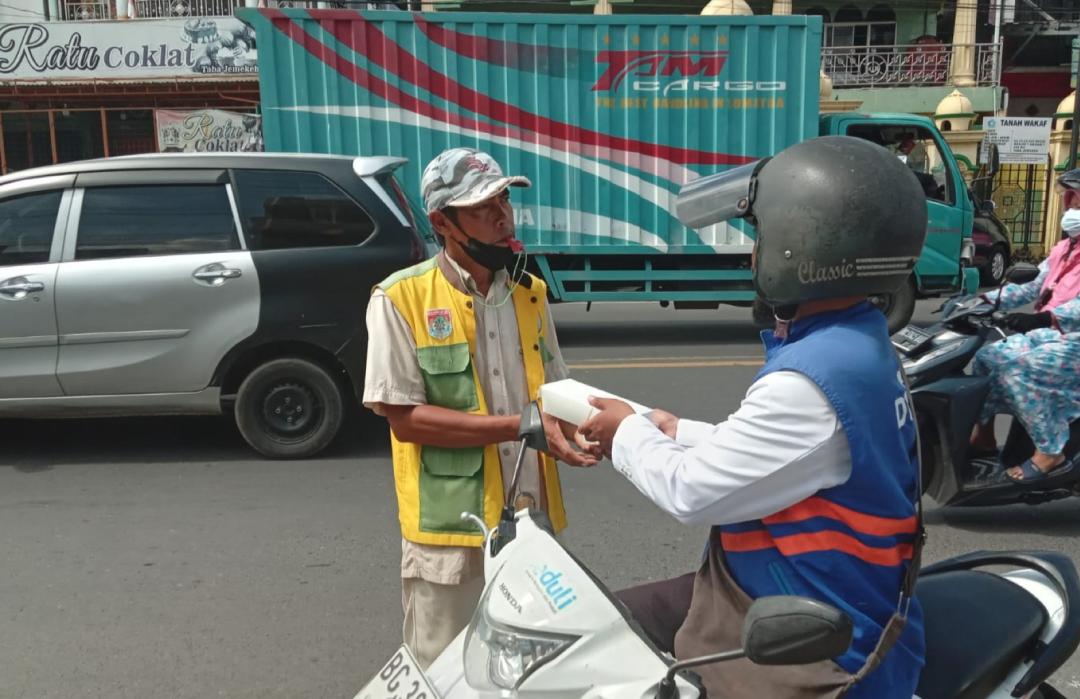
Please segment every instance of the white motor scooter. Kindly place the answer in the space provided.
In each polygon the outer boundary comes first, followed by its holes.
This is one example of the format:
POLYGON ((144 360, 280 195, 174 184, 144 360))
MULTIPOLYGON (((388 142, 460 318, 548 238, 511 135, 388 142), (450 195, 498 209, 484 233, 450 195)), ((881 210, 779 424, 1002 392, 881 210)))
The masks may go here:
MULTIPOLYGON (((756 600, 745 619, 741 649, 719 649, 716 655, 678 661, 659 651, 606 587, 551 534, 544 514, 523 510, 515 513, 508 501, 497 529, 489 531, 476 515, 462 514, 485 533, 485 589, 470 624, 424 673, 403 645, 354 699, 697 699, 704 691, 692 675, 681 670, 743 657, 763 665, 787 665, 817 662, 842 655, 851 643, 852 625, 846 615, 821 602, 801 597, 767 597, 756 600)), ((975 553, 925 567, 916 593, 924 609, 927 638, 927 662, 917 693, 923 699, 1034 697, 1045 699, 1063 697, 1044 681, 1070 657, 1080 642, 1080 581, 1070 560, 1058 553, 975 553), (973 570, 987 565, 1020 568, 1004 575, 973 570)), ((546 448, 539 409, 534 404, 522 419, 517 467, 509 492, 513 495, 526 448, 546 448)))

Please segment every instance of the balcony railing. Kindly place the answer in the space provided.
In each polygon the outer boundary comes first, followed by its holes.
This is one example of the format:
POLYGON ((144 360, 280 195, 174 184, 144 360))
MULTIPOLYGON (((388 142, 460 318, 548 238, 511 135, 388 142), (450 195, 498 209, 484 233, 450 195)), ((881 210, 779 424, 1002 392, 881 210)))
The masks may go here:
MULTIPOLYGON (((1035 0, 1034 5, 1030 5, 1025 2, 1016 2, 1013 11, 1013 22, 1017 24, 1047 24, 1052 22, 1075 23, 1080 22, 1080 8, 1076 7, 1074 3, 1065 3, 1060 0, 1049 1, 1045 0, 1035 0)), ((997 5, 993 0, 990 4, 991 11, 997 11, 997 5)))
MULTIPOLYGON (((236 8, 245 6, 244 0, 134 0, 136 17, 140 18, 232 16, 236 8)), ((327 6, 336 6, 336 3, 320 3, 313 0, 272 0, 265 2, 259 2, 258 7, 290 8, 313 8, 327 6)))
POLYGON ((59 4, 60 21, 83 21, 111 19, 115 17, 114 10, 115 6, 113 0, 66 0, 59 4))
MULTIPOLYGON (((245 6, 245 0, 130 0, 135 18, 198 17, 215 17, 232 16, 236 8, 245 6)), ((59 7, 59 21, 84 21, 117 19, 115 0, 61 0, 59 7)), ((314 9, 319 8, 385 9, 401 9, 401 3, 388 1, 380 2, 366 2, 354 0, 259 0, 255 6, 262 7, 314 9)))
POLYGON ((978 86, 997 86, 1000 81, 1000 64, 998 58, 998 46, 994 44, 954 45, 921 44, 859 47, 827 47, 822 49, 822 70, 833 80, 833 86, 838 88, 920 86, 946 85, 949 80, 953 54, 960 51, 974 52, 974 80, 978 86))

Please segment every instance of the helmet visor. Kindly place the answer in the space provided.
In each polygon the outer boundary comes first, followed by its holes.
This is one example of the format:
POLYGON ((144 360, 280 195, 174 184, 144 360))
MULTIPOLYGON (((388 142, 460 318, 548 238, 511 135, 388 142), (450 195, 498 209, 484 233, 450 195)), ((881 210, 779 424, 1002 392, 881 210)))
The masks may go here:
POLYGON ((758 170, 766 161, 762 160, 694 180, 683 185, 676 200, 676 215, 683 224, 690 228, 698 229, 732 219, 745 216, 751 212, 751 190, 754 177, 758 170))

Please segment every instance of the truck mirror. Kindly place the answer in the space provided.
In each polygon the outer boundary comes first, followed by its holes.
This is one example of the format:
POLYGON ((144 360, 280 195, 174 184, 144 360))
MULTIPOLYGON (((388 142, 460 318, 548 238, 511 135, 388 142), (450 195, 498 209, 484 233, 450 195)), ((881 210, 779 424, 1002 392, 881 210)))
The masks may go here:
POLYGON ((987 164, 987 176, 992 178, 997 174, 1000 169, 1000 156, 998 147, 996 144, 992 144, 989 148, 989 152, 987 164))

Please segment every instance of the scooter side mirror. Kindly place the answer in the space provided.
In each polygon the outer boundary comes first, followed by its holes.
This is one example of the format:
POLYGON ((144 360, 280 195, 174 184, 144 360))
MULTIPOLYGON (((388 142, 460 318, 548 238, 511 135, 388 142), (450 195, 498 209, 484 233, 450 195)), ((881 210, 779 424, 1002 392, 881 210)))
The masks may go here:
POLYGON ((541 412, 538 403, 533 400, 522 413, 519 426, 518 437, 529 448, 543 452, 549 451, 541 412))
POLYGON ((847 615, 824 603, 804 597, 786 596, 761 597, 751 605, 743 625, 742 643, 746 657, 758 665, 795 665, 819 662, 843 655, 848 649, 852 640, 853 624, 847 615))
POLYGON ((1037 266, 1027 263, 1018 263, 1009 268, 1006 274, 1007 281, 1014 284, 1025 284, 1035 280, 1039 276, 1040 272, 1037 266))
POLYGON ((678 693, 674 677, 681 670, 745 657, 760 665, 791 665, 808 664, 828 660, 844 654, 850 646, 853 633, 853 623, 847 615, 824 603, 804 597, 788 596, 761 597, 751 605, 744 621, 742 635, 742 649, 678 661, 669 666, 666 676, 658 685, 655 699, 677 699, 678 693))
POLYGON ((497 555, 501 549, 516 538, 516 528, 515 511, 522 509, 534 509, 536 500, 530 495, 517 492, 517 486, 528 447, 542 452, 549 451, 541 412, 538 403, 533 400, 521 414, 518 433, 519 450, 515 467, 510 485, 507 491, 507 500, 503 508, 498 525, 496 536, 492 538, 490 552, 492 556, 497 555))

